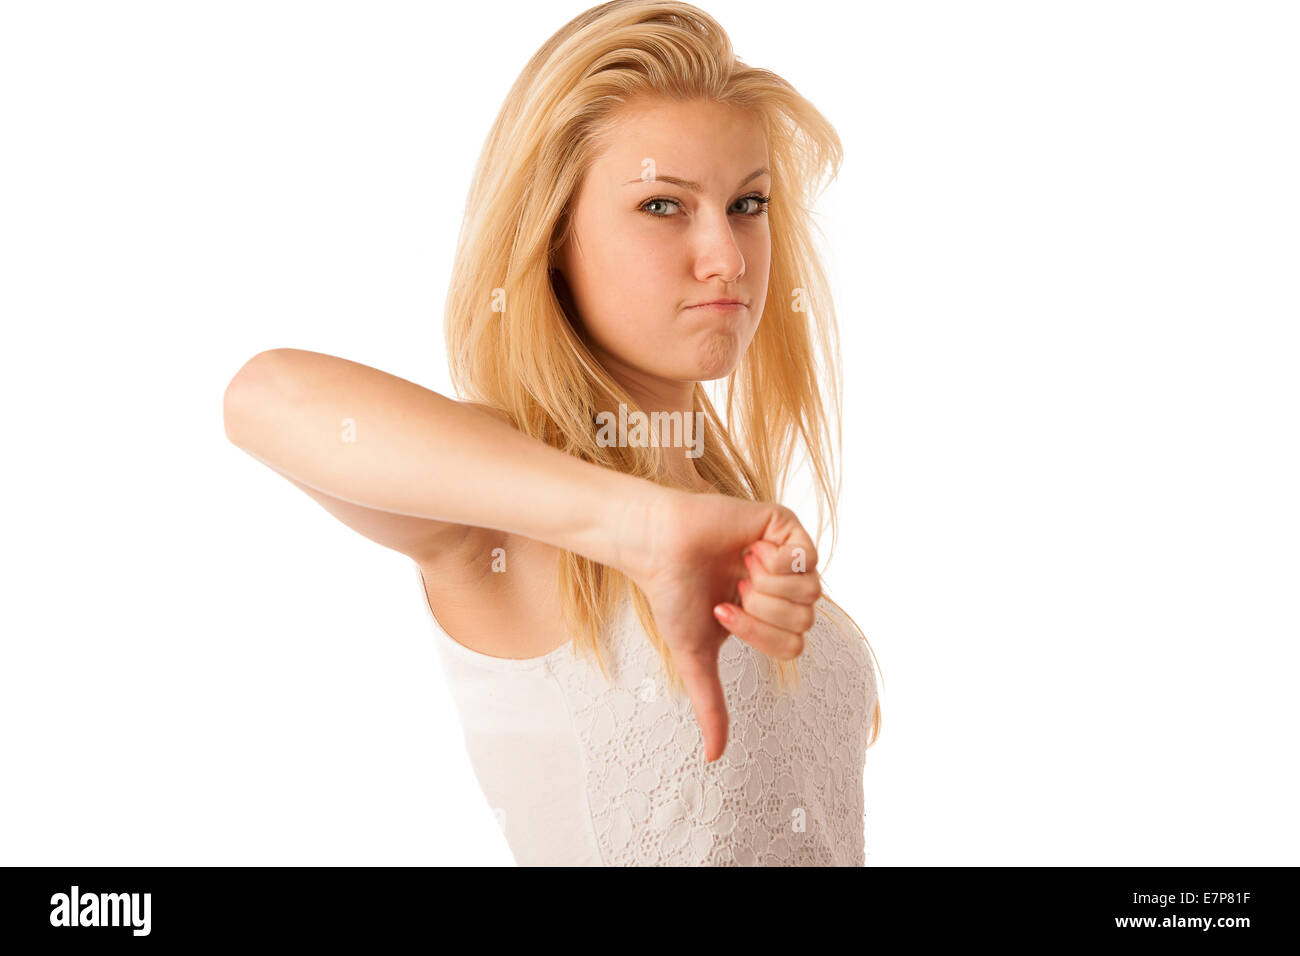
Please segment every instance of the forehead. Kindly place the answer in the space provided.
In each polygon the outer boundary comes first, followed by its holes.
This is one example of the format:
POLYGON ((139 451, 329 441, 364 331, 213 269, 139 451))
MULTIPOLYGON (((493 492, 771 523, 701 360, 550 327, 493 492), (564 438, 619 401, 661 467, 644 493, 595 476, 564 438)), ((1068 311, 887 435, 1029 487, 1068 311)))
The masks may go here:
POLYGON ((665 174, 698 181, 708 189, 731 190, 739 178, 768 163, 767 144, 759 118, 753 111, 708 100, 681 101, 639 101, 627 104, 617 112, 613 126, 591 166, 592 178, 620 183, 640 176, 647 158, 665 174))

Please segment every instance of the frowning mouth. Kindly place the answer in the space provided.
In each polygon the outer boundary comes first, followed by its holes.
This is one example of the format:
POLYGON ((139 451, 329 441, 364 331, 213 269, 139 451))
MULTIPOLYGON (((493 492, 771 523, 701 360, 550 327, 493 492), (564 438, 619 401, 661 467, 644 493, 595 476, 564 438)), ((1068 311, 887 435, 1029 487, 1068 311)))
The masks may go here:
POLYGON ((718 299, 705 302, 699 303, 686 307, 696 309, 705 308, 745 308, 747 304, 740 300, 734 299, 718 299))

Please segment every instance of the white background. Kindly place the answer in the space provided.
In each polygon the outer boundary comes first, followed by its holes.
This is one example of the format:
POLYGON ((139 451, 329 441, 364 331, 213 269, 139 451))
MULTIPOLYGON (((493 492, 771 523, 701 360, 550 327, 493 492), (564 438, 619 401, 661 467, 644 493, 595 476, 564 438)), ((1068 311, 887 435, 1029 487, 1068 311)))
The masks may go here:
MULTIPOLYGON (((727 2, 708 2, 744 60, 782 73, 838 127, 847 162, 820 204, 847 366, 843 522, 825 584, 867 632, 884 674, 884 736, 867 754, 867 864, 1298 864, 1296 763, 1298 334, 1300 33, 1293 4, 1252 2, 727 2)), ((511 858, 469 766, 411 561, 355 534, 224 437, 221 393, 242 362, 263 349, 288 346, 344 355, 447 393, 440 309, 472 166, 505 92, 531 53, 587 3, 6 3, 0 7, 0 305, 3 323, 5 557, 0 702, 0 864, 510 864, 511 858)), ((789 501, 810 525, 812 503, 789 501)))

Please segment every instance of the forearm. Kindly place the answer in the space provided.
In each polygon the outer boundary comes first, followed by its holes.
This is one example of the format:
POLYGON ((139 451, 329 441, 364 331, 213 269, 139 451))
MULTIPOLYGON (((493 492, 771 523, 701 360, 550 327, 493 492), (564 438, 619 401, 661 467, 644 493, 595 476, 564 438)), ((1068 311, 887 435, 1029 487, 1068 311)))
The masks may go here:
POLYGON ((642 533, 651 504, 667 491, 659 485, 582 461, 527 436, 491 416, 408 381, 364 365, 321 353, 284 349, 256 355, 232 381, 225 399, 226 429, 230 440, 259 460, 306 485, 361 506, 464 525, 493 528, 533 538, 619 568, 642 533))

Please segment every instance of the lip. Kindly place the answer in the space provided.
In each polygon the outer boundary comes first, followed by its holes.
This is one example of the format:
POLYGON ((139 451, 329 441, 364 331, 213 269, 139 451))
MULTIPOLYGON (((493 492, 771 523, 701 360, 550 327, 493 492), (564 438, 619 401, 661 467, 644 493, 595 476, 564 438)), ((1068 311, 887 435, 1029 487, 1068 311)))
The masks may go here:
POLYGON ((728 309, 745 308, 746 304, 740 300, 732 299, 719 299, 690 306, 687 307, 691 309, 728 309))

